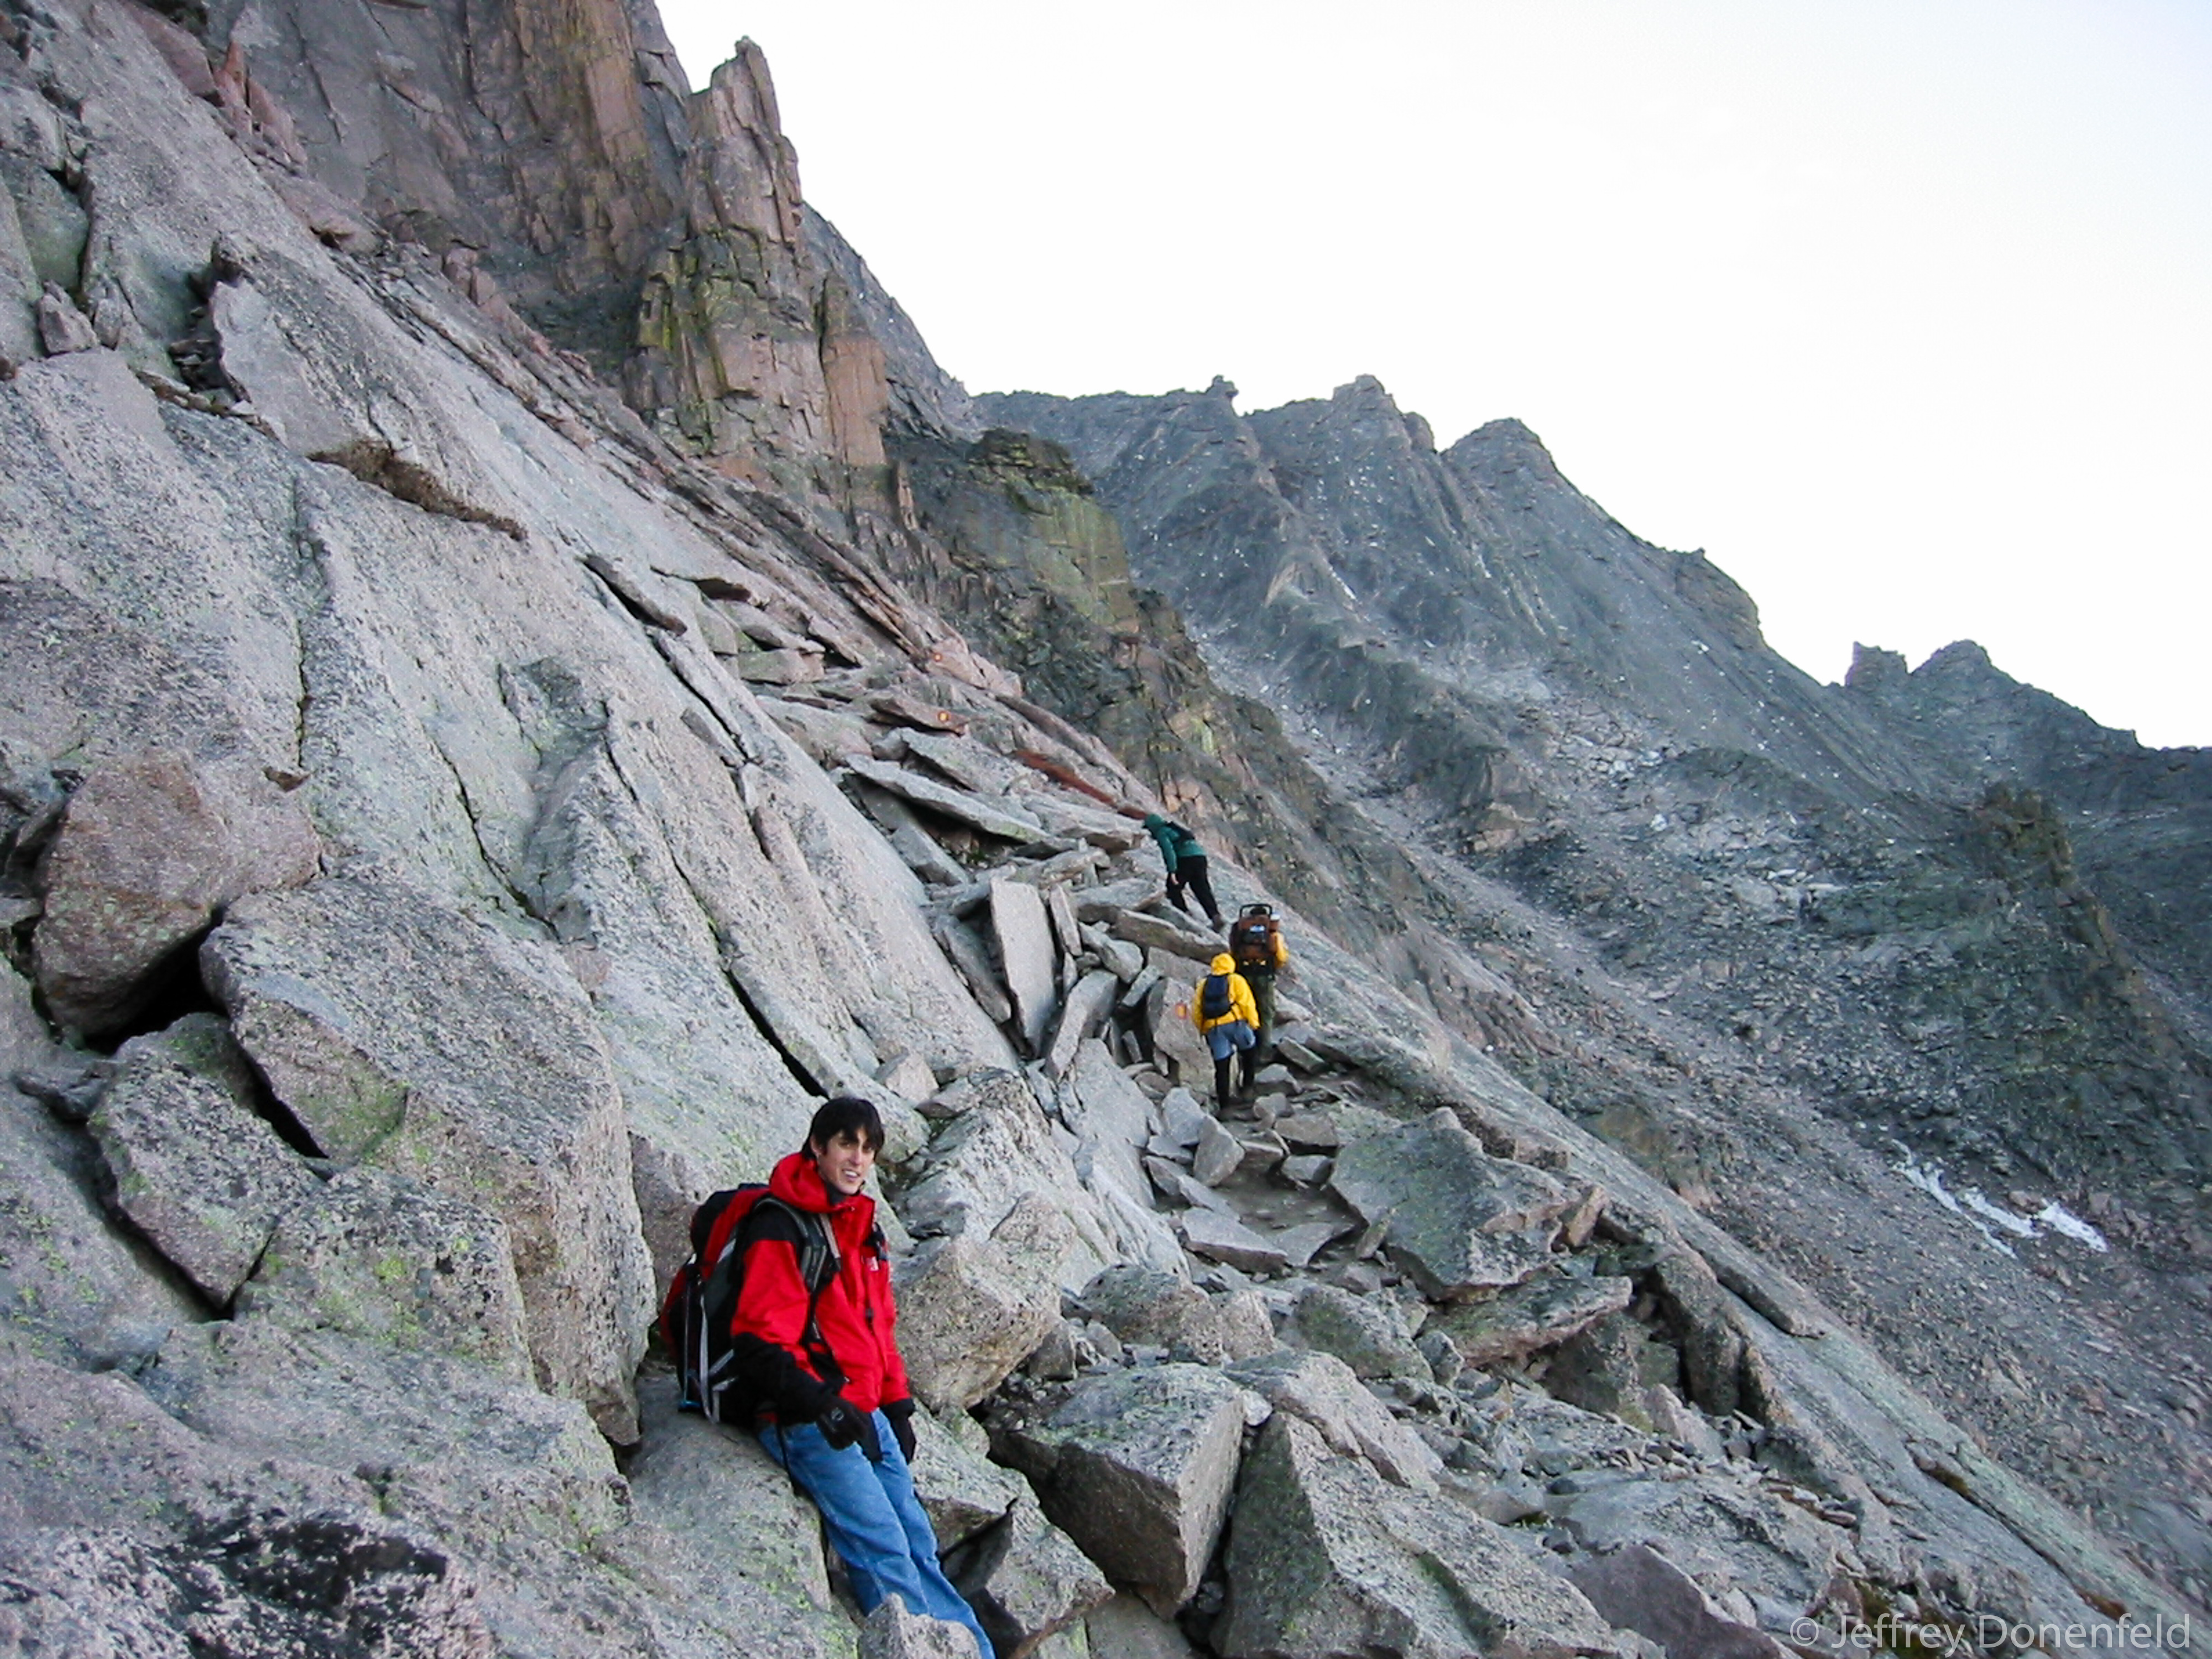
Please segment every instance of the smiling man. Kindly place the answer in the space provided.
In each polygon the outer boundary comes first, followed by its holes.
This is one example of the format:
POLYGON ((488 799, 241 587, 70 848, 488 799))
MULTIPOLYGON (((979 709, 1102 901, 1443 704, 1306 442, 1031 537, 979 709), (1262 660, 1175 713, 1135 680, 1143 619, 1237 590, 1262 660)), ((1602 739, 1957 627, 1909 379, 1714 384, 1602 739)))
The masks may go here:
POLYGON ((932 1526, 915 1498, 908 1464, 915 1450, 912 1398, 895 1335, 896 1314, 884 1236, 864 1188, 884 1137, 876 1107, 861 1098, 828 1100, 814 1115, 805 1147, 778 1163, 768 1190, 779 1203, 757 1206, 762 1224, 749 1230, 732 1349, 753 1399, 763 1402, 757 1430, 763 1446, 815 1502, 865 1614, 896 1593, 910 1613, 958 1623, 973 1632, 982 1659, 994 1651, 970 1607, 942 1571, 932 1526))

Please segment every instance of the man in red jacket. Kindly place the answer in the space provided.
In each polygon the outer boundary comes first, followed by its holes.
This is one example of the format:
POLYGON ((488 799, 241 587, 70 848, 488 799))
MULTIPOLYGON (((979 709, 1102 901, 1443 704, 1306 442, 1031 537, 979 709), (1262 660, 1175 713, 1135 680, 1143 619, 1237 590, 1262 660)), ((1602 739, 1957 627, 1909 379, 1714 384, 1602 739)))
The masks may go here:
POLYGON ((896 1314, 884 1237, 863 1188, 884 1141, 884 1128, 875 1107, 863 1099, 840 1097, 824 1103, 813 1117, 805 1149, 783 1158, 773 1172, 769 1190, 788 1211, 768 1205, 747 1248, 732 1346, 754 1400, 763 1402, 758 1435, 766 1450, 815 1502, 865 1614, 896 1593, 910 1613, 959 1623, 975 1633, 981 1659, 990 1659, 994 1649, 970 1607, 942 1571, 932 1526, 914 1494, 908 1463, 915 1452, 914 1405, 895 1334, 896 1314), (834 1270, 811 1291, 802 1269, 809 1229, 823 1226, 834 1249, 834 1270))

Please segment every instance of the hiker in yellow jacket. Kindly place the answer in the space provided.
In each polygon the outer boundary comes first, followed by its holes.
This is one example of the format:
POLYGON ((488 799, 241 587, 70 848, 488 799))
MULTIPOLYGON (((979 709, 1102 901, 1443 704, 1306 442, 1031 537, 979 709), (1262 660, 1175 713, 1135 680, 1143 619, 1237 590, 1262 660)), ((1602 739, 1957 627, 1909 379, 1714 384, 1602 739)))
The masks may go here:
POLYGON ((1208 974, 1199 984, 1190 1003, 1191 1016, 1197 1030, 1206 1040, 1213 1061, 1216 1114, 1224 1113, 1231 1100, 1231 1071, 1232 1057, 1242 1057, 1242 1088, 1248 1092, 1253 1085, 1258 1015, 1251 988, 1225 951, 1213 957, 1208 974))

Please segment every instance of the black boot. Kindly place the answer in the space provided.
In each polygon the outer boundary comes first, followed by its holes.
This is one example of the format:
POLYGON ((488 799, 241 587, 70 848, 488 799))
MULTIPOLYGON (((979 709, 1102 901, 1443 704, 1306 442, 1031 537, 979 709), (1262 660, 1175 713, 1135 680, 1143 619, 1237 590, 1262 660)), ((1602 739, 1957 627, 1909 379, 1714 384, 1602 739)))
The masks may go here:
POLYGON ((1214 1061, 1214 1094, 1217 1117, 1226 1115, 1230 1104, 1231 1094, 1231 1083, 1232 1060, 1225 1057, 1214 1061))

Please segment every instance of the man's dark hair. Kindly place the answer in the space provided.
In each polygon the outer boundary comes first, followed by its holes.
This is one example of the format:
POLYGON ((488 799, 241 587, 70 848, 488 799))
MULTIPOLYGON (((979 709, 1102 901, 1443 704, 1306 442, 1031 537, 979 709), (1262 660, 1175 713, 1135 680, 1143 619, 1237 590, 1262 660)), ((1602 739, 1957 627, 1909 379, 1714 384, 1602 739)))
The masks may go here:
POLYGON ((836 1097, 828 1100, 815 1112, 807 1133, 808 1147, 827 1149, 832 1141, 848 1132, 862 1140, 871 1152, 880 1153, 886 1135, 878 1110, 870 1101, 854 1097, 836 1097))

